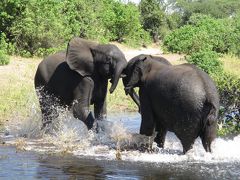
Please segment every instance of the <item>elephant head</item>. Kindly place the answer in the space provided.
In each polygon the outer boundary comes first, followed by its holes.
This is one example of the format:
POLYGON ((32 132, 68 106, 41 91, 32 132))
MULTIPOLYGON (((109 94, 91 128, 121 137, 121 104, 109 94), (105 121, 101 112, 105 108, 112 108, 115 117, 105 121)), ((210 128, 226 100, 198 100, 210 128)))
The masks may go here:
POLYGON ((124 74, 126 75, 123 79, 123 81, 125 88, 126 93, 128 94, 128 90, 129 90, 135 87, 139 87, 141 83, 142 82, 144 81, 144 77, 148 74, 147 71, 148 73, 153 65, 154 68, 154 62, 158 63, 160 62, 164 65, 171 65, 165 58, 161 57, 157 57, 149 55, 147 55, 141 54, 143 55, 139 55, 133 58, 129 61, 127 66, 124 70, 124 74))
POLYGON ((129 61, 127 66, 124 70, 123 72, 125 75, 125 77, 123 79, 123 83, 125 87, 125 91, 126 95, 129 94, 133 100, 137 105, 140 112, 140 103, 138 95, 136 93, 133 88, 136 87, 140 87, 142 82, 143 82, 145 77, 147 74, 147 73, 151 68, 151 66, 154 66, 154 61, 156 62, 160 62, 164 65, 170 65, 172 64, 165 59, 166 58, 160 57, 156 57, 154 56, 141 54, 133 58, 129 61))
POLYGON ((68 44, 66 56, 66 60, 68 64, 71 69, 76 71, 82 76, 91 76, 96 73, 104 78, 111 79, 112 84, 110 88, 110 94, 114 91, 117 85, 123 69, 127 66, 127 62, 124 55, 119 48, 114 45, 109 44, 103 45, 105 44, 98 44, 94 42, 86 40, 79 38, 73 38, 68 44))

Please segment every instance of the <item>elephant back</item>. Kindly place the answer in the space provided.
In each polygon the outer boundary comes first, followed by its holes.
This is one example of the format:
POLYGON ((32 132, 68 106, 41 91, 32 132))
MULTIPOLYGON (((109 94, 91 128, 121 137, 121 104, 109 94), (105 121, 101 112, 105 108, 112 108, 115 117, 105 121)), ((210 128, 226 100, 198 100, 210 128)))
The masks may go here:
POLYGON ((68 44, 66 56, 66 60, 69 66, 72 70, 74 70, 83 76, 91 76, 94 70, 94 64, 93 57, 91 52, 91 48, 95 47, 98 44, 81 38, 76 37, 72 39, 71 39, 68 44))

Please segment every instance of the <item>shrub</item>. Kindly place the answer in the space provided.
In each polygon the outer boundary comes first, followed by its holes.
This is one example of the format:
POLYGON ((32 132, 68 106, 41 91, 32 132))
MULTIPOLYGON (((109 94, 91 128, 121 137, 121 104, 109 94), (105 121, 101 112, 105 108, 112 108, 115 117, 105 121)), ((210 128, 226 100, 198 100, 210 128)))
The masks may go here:
POLYGON ((240 131, 240 78, 236 76, 229 73, 223 72, 225 73, 217 73, 211 74, 215 82, 216 82, 220 97, 220 103, 222 107, 220 112, 219 125, 220 123, 219 130, 219 135, 225 135, 231 133, 236 133, 240 131))
POLYGON ((49 55, 49 54, 53 54, 59 51, 65 50, 66 48, 67 43, 66 45, 65 43, 65 46, 63 46, 55 48, 39 48, 34 55, 38 57, 45 57, 49 55))
POLYGON ((30 55, 34 55, 39 48, 47 48, 56 47, 62 44, 67 36, 66 32, 67 30, 63 25, 63 19, 60 13, 60 8, 61 10, 63 4, 57 1, 47 1, 45 0, 41 1, 31 0, 27 3, 25 11, 22 12, 20 16, 16 19, 11 28, 11 31, 14 37, 13 40, 16 44, 17 48, 16 49, 17 53, 28 56, 30 55))
POLYGON ((188 20, 191 15, 195 13, 198 13, 210 15, 216 18, 225 18, 230 17, 238 12, 239 12, 240 4, 240 2, 237 0, 177 0, 175 8, 177 8, 174 10, 181 10, 181 14, 182 14, 185 20, 188 20))
POLYGON ((218 73, 214 72, 216 73, 212 73, 211 75, 215 81, 217 85, 221 99, 221 103, 225 108, 229 108, 240 107, 240 78, 236 76, 229 73, 224 72, 218 73))
POLYGON ((21 15, 25 10, 27 4, 29 0, 1 0, 0 3, 0 30, 5 33, 7 38, 11 40, 12 40, 13 35, 11 29, 11 28, 14 23, 21 15))
POLYGON ((5 65, 9 64, 10 60, 10 59, 7 53, 8 45, 6 41, 6 37, 4 33, 1 33, 0 36, 0 65, 5 65))
POLYGON ((197 51, 199 52, 195 52, 190 55, 186 57, 186 59, 189 63, 197 65, 197 66, 203 70, 208 73, 212 73, 221 72, 223 71, 222 63, 218 60, 218 54, 216 52, 212 51, 197 51))
POLYGON ((189 54, 196 51, 203 50, 211 50, 215 51, 219 53, 226 53, 231 51, 233 44, 234 40, 237 37, 233 27, 234 23, 231 19, 216 19, 206 15, 194 14, 187 23, 189 24, 181 27, 182 28, 177 29, 165 37, 164 44, 170 51, 189 54))
MULTIPOLYGON (((15 45, 14 52, 26 57, 36 55, 46 55, 56 49, 66 44, 68 40, 74 36, 78 36, 83 38, 95 40, 106 43, 110 41, 116 41, 124 42, 131 45, 141 45, 149 41, 149 34, 144 31, 140 22, 140 14, 136 5, 131 3, 125 4, 120 1, 104 0, 94 0, 90 1, 86 0, 73 0, 69 1, 65 0, 60 1, 46 0, 36 1, 38 0, 30 0, 22 5, 21 6, 19 0, 13 5, 21 7, 20 10, 16 8, 16 13, 13 14, 14 20, 12 20, 7 29, 11 37, 11 41, 15 45)), ((0 22, 3 20, 0 14, 0 22)))
MULTIPOLYGON (((166 36, 164 40, 164 44, 168 49, 170 51, 176 53, 184 53, 188 54, 193 51, 192 47, 196 47, 192 44, 194 44, 194 36, 197 36, 198 34, 198 29, 197 29, 190 25, 186 25, 174 31, 170 34, 166 36)), ((198 43, 202 43, 198 38, 198 43)), ((201 39, 208 39, 208 37, 204 38, 201 39)), ((207 35, 207 33, 204 34, 207 35)), ((196 37, 195 39, 197 39, 196 37)))
POLYGON ((239 47, 240 41, 240 11, 233 19, 233 32, 234 33, 228 34, 232 36, 232 40, 230 48, 230 52, 231 52, 236 55, 239 56, 240 56, 240 45, 239 47))
POLYGON ((120 2, 115 2, 115 6, 114 4, 113 9, 115 16, 115 20, 113 28, 111 28, 113 34, 115 35, 115 39, 110 39, 112 40, 116 40, 120 42, 123 42, 129 45, 134 46, 138 46, 144 44, 149 43, 150 36, 147 32, 143 30, 140 20, 140 14, 137 6, 131 3, 125 4, 124 4, 120 2))
POLYGON ((161 29, 164 25, 166 22, 166 18, 164 12, 161 8, 160 3, 158 0, 141 0, 139 7, 141 14, 141 18, 144 29, 150 33, 154 41, 157 42, 163 31, 163 29, 161 29))
POLYGON ((0 50, 0 65, 5 65, 9 64, 10 60, 9 56, 2 50, 0 50))

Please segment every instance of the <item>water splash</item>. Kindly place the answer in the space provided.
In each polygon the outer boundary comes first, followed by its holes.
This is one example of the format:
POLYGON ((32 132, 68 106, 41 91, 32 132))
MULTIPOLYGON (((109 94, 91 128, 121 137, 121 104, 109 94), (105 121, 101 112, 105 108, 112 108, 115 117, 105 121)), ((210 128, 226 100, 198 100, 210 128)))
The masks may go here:
POLYGON ((12 119, 6 123, 5 129, 5 134, 7 135, 11 134, 9 135, 16 137, 36 138, 41 136, 40 130, 41 128, 41 116, 40 109, 39 111, 36 107, 36 104, 32 104, 30 109, 30 113, 28 117, 27 118, 23 118, 17 114, 12 115, 12 119))
POLYGON ((137 134, 140 124, 140 120, 139 116, 129 119, 129 117, 125 115, 124 116, 118 115, 118 117, 110 118, 109 121, 100 121, 98 124, 98 133, 92 130, 88 131, 84 123, 74 118, 71 112, 65 110, 60 113, 57 119, 53 122, 50 133, 44 133, 40 130, 41 122, 41 113, 33 109, 32 115, 24 119, 18 119, 17 117, 7 125, 8 136, 3 137, 7 143, 13 144, 17 142, 19 137, 25 137, 24 148, 26 150, 32 150, 44 153, 70 153, 76 156, 80 156, 91 157, 97 159, 106 159, 115 160, 118 152, 120 152, 120 159, 127 161, 135 161, 161 163, 174 163, 185 162, 204 163, 227 162, 240 162, 240 135, 228 140, 221 138, 217 138, 212 145, 213 153, 206 153, 199 138, 195 142, 192 149, 185 155, 182 154, 182 145, 176 136, 172 133, 167 133, 164 149, 157 147, 156 143, 153 143, 153 148, 155 151, 151 153, 147 152, 141 152, 137 149, 142 146, 147 144, 154 139, 137 134), (133 133, 132 126, 136 127, 133 133))

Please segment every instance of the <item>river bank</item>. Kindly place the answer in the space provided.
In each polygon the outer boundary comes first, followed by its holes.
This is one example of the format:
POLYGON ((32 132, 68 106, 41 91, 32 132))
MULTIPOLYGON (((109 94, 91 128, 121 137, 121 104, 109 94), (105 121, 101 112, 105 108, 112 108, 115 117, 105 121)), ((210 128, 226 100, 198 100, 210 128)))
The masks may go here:
MULTIPOLYGON (((38 65, 43 58, 25 58, 17 56, 11 56, 10 64, 5 66, 0 66, 0 124, 12 119, 12 117, 18 116, 23 117, 28 115, 31 107, 35 106, 39 110, 37 98, 35 93, 33 79, 38 65)), ((115 93, 107 96, 108 107, 108 111, 111 112, 138 111, 135 105, 129 97, 125 95, 123 88, 122 82, 120 81, 115 93)), ((162 55, 162 51, 158 48, 160 47, 155 45, 147 48, 132 49, 117 43, 115 43, 124 53, 128 61, 133 57, 140 54, 162 55)), ((177 54, 171 55, 163 55, 168 59, 173 62, 177 62, 182 56, 177 54)))
MULTIPOLYGON (((17 56, 11 56, 10 64, 5 66, 0 66, 0 124, 1 124, 12 119, 12 117, 27 117, 32 107, 36 107, 37 110, 40 111, 36 95, 35 93, 33 79, 38 65, 43 58, 25 58, 17 56)), ((131 97, 125 95, 124 89, 121 81, 119 81, 119 84, 116 90, 113 94, 108 94, 107 98, 108 108, 107 106, 109 112, 128 112, 137 111, 137 107, 130 98, 131 97)), ((140 54, 149 54, 158 56, 162 56, 169 60, 173 64, 178 64, 185 63, 184 55, 174 54, 164 54, 159 47, 159 45, 153 45, 146 48, 141 47, 136 49, 129 48, 123 45, 118 43, 113 43, 116 45, 123 51, 125 55, 127 60, 129 60, 133 57, 140 54)), ((239 59, 229 56, 224 56, 220 59, 224 62, 224 67, 226 71, 231 72, 240 77, 239 69, 240 63, 239 59)))

